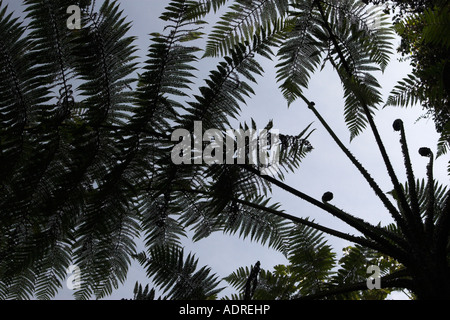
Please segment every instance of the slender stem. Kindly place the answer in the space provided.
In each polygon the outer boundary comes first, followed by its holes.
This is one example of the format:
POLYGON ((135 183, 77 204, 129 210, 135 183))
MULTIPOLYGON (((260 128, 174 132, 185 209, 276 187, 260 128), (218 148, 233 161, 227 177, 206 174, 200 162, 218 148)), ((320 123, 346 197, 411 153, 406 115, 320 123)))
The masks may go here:
MULTIPOLYGON (((392 183, 399 199, 401 207, 402 207, 405 214, 407 225, 411 224, 412 228, 411 232, 409 232, 409 240, 416 243, 420 243, 421 228, 415 222, 411 209, 408 204, 404 193, 396 175, 385 148, 368 106, 364 98, 359 95, 356 96, 360 102, 368 121, 384 162, 392 183)), ((350 80, 353 78, 353 74, 339 45, 338 41, 329 24, 320 1, 321 0, 314 0, 317 6, 321 15, 324 25, 329 34, 330 39, 332 42, 344 68, 350 80)))
POLYGON ((245 200, 234 198, 234 201, 253 208, 260 210, 265 211, 278 216, 292 221, 296 223, 308 226, 320 231, 351 242, 356 243, 369 248, 376 250, 382 249, 374 243, 366 239, 345 233, 326 227, 303 218, 301 218, 284 213, 280 211, 257 204, 245 200))
POLYGON ((427 198, 428 202, 426 210, 426 214, 425 229, 428 235, 431 236, 434 230, 434 220, 435 192, 434 188, 433 167, 433 154, 431 154, 429 162, 427 166, 427 178, 428 182, 427 189, 427 194, 428 192, 427 198))
POLYGON ((417 194, 416 192, 415 179, 408 150, 406 138, 403 122, 396 120, 400 127, 400 134, 401 136, 400 141, 404 158, 404 163, 406 170, 409 187, 410 200, 412 209, 416 217, 420 218, 420 212, 417 194))

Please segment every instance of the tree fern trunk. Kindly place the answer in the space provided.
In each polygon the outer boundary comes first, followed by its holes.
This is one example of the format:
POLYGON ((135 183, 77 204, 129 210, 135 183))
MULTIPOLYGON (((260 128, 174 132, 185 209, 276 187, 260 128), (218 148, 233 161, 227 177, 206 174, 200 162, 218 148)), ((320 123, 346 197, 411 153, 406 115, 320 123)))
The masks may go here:
POLYGON ((414 280, 416 287, 414 292, 417 296, 418 300, 450 300, 450 283, 449 274, 448 270, 441 270, 440 272, 436 272, 436 269, 431 270, 427 268, 423 273, 414 278, 414 280))

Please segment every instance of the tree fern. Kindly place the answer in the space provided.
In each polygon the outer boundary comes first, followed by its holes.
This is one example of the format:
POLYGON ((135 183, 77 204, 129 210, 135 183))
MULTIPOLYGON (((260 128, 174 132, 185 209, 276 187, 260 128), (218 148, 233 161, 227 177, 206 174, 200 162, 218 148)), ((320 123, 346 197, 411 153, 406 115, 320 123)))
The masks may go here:
MULTIPOLYGON (((283 220, 267 216, 261 216, 260 212, 249 213, 249 209, 235 211, 236 204, 230 203, 224 195, 257 194, 260 190, 254 188, 253 183, 261 179, 236 166, 223 165, 207 166, 202 165, 190 166, 172 166, 168 158, 152 158, 153 168, 150 188, 151 192, 146 196, 149 200, 142 201, 143 227, 147 235, 147 250, 152 250, 154 245, 163 244, 179 245, 179 236, 184 235, 182 226, 193 227, 194 234, 193 239, 198 240, 216 231, 230 232, 234 233, 239 231, 242 236, 249 237, 264 243, 269 239, 269 245, 282 250, 280 235, 272 235, 266 234, 274 227, 283 229, 283 220), (223 179, 227 180, 234 185, 233 192, 223 191, 227 184, 223 179), (170 213, 174 217, 180 213, 180 220, 171 219, 170 213), (209 181, 219 181, 212 185, 208 185, 209 181), (236 216, 230 215, 230 211, 239 214, 236 216), (253 226, 256 221, 262 221, 253 226)), ((183 91, 169 89, 156 85, 147 85, 153 81, 166 83, 151 72, 164 65, 164 74, 171 75, 172 69, 166 63, 174 63, 173 76, 183 75, 184 79, 169 78, 168 85, 181 84, 177 88, 186 89, 183 80, 190 76, 189 69, 184 74, 180 71, 188 68, 195 59, 187 50, 194 54, 195 49, 186 49, 177 44, 173 46, 174 54, 182 59, 159 61, 163 54, 171 55, 171 47, 162 51, 166 44, 176 40, 177 34, 173 32, 168 39, 158 34, 154 39, 156 43, 151 49, 151 59, 147 63, 149 72, 144 74, 141 81, 143 104, 148 103, 147 93, 155 89, 160 90, 155 99, 162 102, 161 106, 170 107, 161 110, 169 111, 172 105, 188 112, 182 119, 177 120, 175 111, 165 115, 164 119, 172 117, 182 128, 193 129, 194 121, 202 121, 203 126, 227 130, 228 117, 235 116, 239 110, 239 103, 244 101, 244 97, 252 93, 252 89, 244 80, 255 82, 255 75, 261 75, 262 69, 255 59, 254 54, 269 55, 269 45, 273 42, 272 30, 267 30, 255 37, 251 46, 237 45, 211 73, 204 86, 200 88, 200 95, 194 96, 196 101, 189 101, 187 106, 176 101, 160 98, 161 94, 184 97, 183 91)), ((289 155, 293 155, 291 163, 295 166, 311 148, 306 139, 302 140, 305 131, 296 139, 286 140, 284 151, 291 150, 283 158, 288 162, 289 155), (304 150, 301 144, 307 144, 304 150)), ((175 21, 174 14, 164 16, 170 23, 175 21)), ((170 10, 181 9, 173 3, 170 10)), ((159 149, 151 152, 158 157, 159 149)), ((145 129, 151 133, 154 127, 145 129)))
POLYGON ((336 27, 336 34, 340 39, 339 30, 344 33, 346 28, 350 29, 355 33, 355 37, 361 42, 361 48, 374 64, 379 66, 380 70, 384 70, 389 62, 393 51, 391 40, 393 39, 393 29, 389 22, 389 18, 379 6, 367 6, 359 1, 333 1, 324 1, 324 5, 326 10, 329 14, 331 25, 336 27))
MULTIPOLYGON (((175 245, 179 244, 179 236, 184 234, 180 222, 187 227, 194 227, 194 240, 198 240, 216 231, 235 232, 241 228, 245 230, 244 225, 230 223, 232 219, 229 215, 229 210, 233 206, 224 195, 258 194, 259 190, 252 183, 258 181, 264 189, 261 179, 236 166, 224 165, 216 165, 174 166, 168 158, 152 159, 155 164, 150 187, 151 193, 147 196, 151 201, 142 202, 141 212, 146 216, 143 226, 147 233, 148 246, 158 242, 156 234, 167 235, 166 231, 174 231, 173 236, 161 237, 162 241, 175 245), (180 215, 180 220, 171 219, 167 214, 180 215), (218 181, 210 186, 210 181, 218 181), (232 191, 224 191, 229 186, 232 191)), ((254 54, 268 55, 273 38, 277 30, 267 30, 256 37, 250 46, 238 45, 219 64, 216 70, 211 71, 209 78, 199 90, 199 95, 194 96, 195 101, 188 101, 187 105, 164 98, 162 106, 177 106, 186 113, 183 118, 177 119, 174 110, 172 114, 174 121, 179 122, 179 127, 192 130, 195 121, 202 121, 203 127, 216 128, 226 131, 229 118, 236 116, 245 97, 254 92, 246 81, 255 82, 255 76, 262 74, 262 69, 255 59, 254 54)), ((286 147, 282 150, 289 150, 292 157, 291 165, 298 165, 298 161, 311 149, 306 140, 301 140, 302 133, 296 141, 286 142, 286 147), (296 145, 301 143, 308 145, 305 149, 296 145)), ((174 78, 178 74, 187 77, 191 73, 181 73, 182 68, 189 67, 188 60, 195 61, 194 55, 183 55, 183 47, 177 44, 174 48, 177 58, 169 61, 174 64, 174 78), (184 63, 183 56, 187 59, 184 63)), ((156 59, 148 61, 148 68, 159 68, 168 62, 156 60, 163 56, 164 51, 155 51, 164 48, 166 42, 175 41, 177 34, 173 34, 167 39, 158 38, 151 54, 156 59)), ((184 96, 183 92, 171 90, 165 91, 164 87, 154 85, 142 87, 142 95, 155 88, 164 88, 160 93, 184 96)), ((266 238, 261 229, 241 231, 243 236, 249 236, 252 232, 255 239, 265 242, 266 238)), ((153 81, 164 82, 159 80, 156 75, 149 72, 143 75, 142 84, 153 81)), ((167 84, 182 84, 183 80, 170 79, 167 84)), ((169 75, 172 69, 167 66, 163 70, 169 75)), ((251 220, 245 224, 251 226, 250 222, 255 220, 251 220)), ((180 89, 187 89, 183 84, 180 89)), ((144 104, 148 99, 142 98, 144 104)), ((171 54, 170 49, 164 52, 171 54)), ((177 6, 172 4, 171 10, 177 6)), ((170 14, 172 20, 175 14, 170 14)), ((289 159, 287 153, 284 158, 289 159)), ((275 223, 281 224, 281 220, 275 223)))
POLYGON ((277 80, 281 83, 280 87, 289 105, 298 98, 303 98, 303 89, 307 88, 311 74, 328 61, 334 66, 341 78, 344 89, 345 105, 345 119, 350 131, 352 139, 364 129, 367 123, 367 117, 363 105, 372 111, 381 101, 380 87, 376 79, 372 74, 375 71, 384 70, 389 60, 392 49, 391 41, 393 32, 382 13, 374 9, 367 9, 363 4, 353 1, 311 1, 304 1, 299 3, 292 4, 292 8, 289 12, 289 17, 294 23, 294 27, 285 32, 285 37, 278 52, 280 62, 277 66, 277 80))
MULTIPOLYGON (((225 232, 259 242, 284 253, 292 262, 291 266, 262 274, 264 289, 254 297, 304 297, 313 291, 318 296, 336 288, 326 283, 331 279, 334 256, 319 230, 390 255, 409 268, 425 253, 420 240, 431 241, 439 254, 447 255, 448 221, 448 194, 433 185, 430 151, 426 189, 406 188, 399 184, 373 122, 372 114, 380 100, 379 85, 373 74, 384 69, 388 60, 390 30, 383 21, 375 28, 369 28, 370 19, 379 17, 379 12, 367 10, 359 3, 351 1, 236 1, 215 27, 207 43, 206 56, 218 56, 219 61, 197 91, 192 90, 200 49, 191 43, 202 38, 203 17, 227 4, 226 0, 191 1, 171 0, 160 18, 166 24, 162 33, 152 33, 144 72, 133 78, 136 71, 134 38, 128 36, 130 25, 123 16, 117 1, 105 1, 96 14, 93 1, 77 1, 83 11, 82 29, 70 31, 65 24, 67 0, 25 0, 30 33, 0 5, 0 96, 0 150, 2 170, 0 174, 0 298, 51 298, 61 285, 67 267, 73 263, 82 270, 82 286, 74 293, 78 299, 103 298, 125 281, 131 260, 134 256, 144 265, 157 286, 174 299, 215 298, 219 279, 205 267, 197 269, 198 261, 191 253, 185 258, 181 243, 189 228, 195 241, 215 232, 225 232), (175 165, 170 152, 176 143, 167 133, 179 128, 192 132, 196 123, 202 121, 202 136, 208 127, 218 129, 225 139, 232 119, 238 117, 242 106, 253 93, 253 86, 264 71, 258 57, 275 58, 274 49, 278 49, 277 79, 288 102, 302 98, 332 134, 331 130, 303 94, 312 73, 329 61, 338 72, 344 87, 345 117, 353 138, 369 123, 374 132, 395 189, 395 200, 400 201, 398 210, 382 195, 378 186, 347 149, 341 148, 357 167, 398 222, 398 229, 374 226, 333 206, 329 192, 319 201, 281 182, 284 174, 265 175, 260 171, 268 166, 259 157, 254 163, 218 164, 202 163, 198 153, 207 140, 190 152, 195 164, 175 165), (364 234, 366 238, 350 235, 286 213, 266 197, 274 184, 337 217, 364 234), (435 222, 435 232, 415 217, 416 205, 425 206, 425 220, 435 222), (136 255, 136 238, 144 236, 146 254, 136 255), (426 201, 412 195, 423 191, 428 195, 426 201)), ((308 140, 312 131, 309 126, 297 135, 279 135, 279 145, 268 144, 264 149, 280 148, 279 171, 293 172, 312 148, 308 140)), ((242 130, 257 129, 255 124, 241 126, 242 130)), ((140 290, 142 297, 152 297, 151 292, 140 290)), ((411 182, 410 168, 405 158, 409 184, 411 182)), ((269 130, 274 125, 270 121, 265 128, 269 130)))

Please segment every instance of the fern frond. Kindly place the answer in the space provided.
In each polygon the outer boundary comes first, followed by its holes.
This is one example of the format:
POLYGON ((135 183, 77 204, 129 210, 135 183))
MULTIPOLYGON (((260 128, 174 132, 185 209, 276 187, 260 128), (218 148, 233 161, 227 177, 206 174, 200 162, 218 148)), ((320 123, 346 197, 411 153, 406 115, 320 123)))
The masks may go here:
POLYGON ((350 132, 350 140, 354 139, 367 126, 368 120, 364 106, 367 106, 371 115, 373 115, 376 105, 382 102, 381 94, 379 91, 380 85, 374 76, 370 73, 374 69, 370 66, 372 61, 366 57, 362 56, 360 51, 356 47, 355 38, 351 39, 354 36, 347 34, 351 37, 341 43, 343 47, 342 51, 345 61, 341 61, 340 57, 337 61, 330 57, 330 61, 338 73, 340 77, 344 90, 344 100, 345 98, 344 115, 345 121, 350 132), (346 70, 349 65, 350 71, 346 70), (351 63, 346 64, 347 60, 351 63))
POLYGON ((344 89, 344 96, 345 100, 344 115, 345 121, 350 131, 350 140, 352 140, 362 132, 366 127, 368 122, 366 113, 361 102, 362 100, 370 106, 369 111, 372 117, 376 109, 375 105, 382 102, 381 95, 378 90, 380 86, 376 78, 369 74, 365 74, 362 79, 353 77, 349 79, 344 76, 341 77, 344 89))
POLYGON ((191 20, 196 20, 201 18, 211 12, 211 9, 215 13, 229 1, 227 0, 200 0, 196 1, 190 1, 186 3, 187 17, 191 20))
POLYGON ((344 248, 344 255, 339 261, 340 268, 337 271, 330 283, 330 288, 337 287, 347 287, 349 288, 348 292, 334 296, 335 299, 352 299, 357 300, 362 299, 375 300, 383 300, 393 290, 389 289, 382 289, 378 290, 362 291, 355 289, 351 289, 352 284, 365 283, 368 277, 367 268, 371 265, 377 265, 380 269, 380 276, 386 276, 402 269, 403 266, 391 258, 380 254, 372 250, 357 245, 344 248))
MULTIPOLYGON (((425 215, 428 205, 429 201, 433 201, 435 214, 434 219, 438 218, 441 214, 445 202, 447 190, 447 186, 441 184, 437 181, 434 181, 433 194, 434 199, 430 199, 430 195, 428 191, 429 186, 425 179, 417 179, 415 185, 420 211, 421 218, 425 220, 425 215)), ((411 202, 408 189, 410 188, 408 183, 406 183, 401 187, 404 189, 407 196, 407 200, 410 205, 411 202)), ((394 191, 392 191, 388 193, 391 194, 398 202, 398 200, 394 191)))
POLYGON ((134 81, 130 76, 138 63, 133 62, 136 49, 132 44, 134 37, 125 37, 132 23, 126 22, 116 1, 111 2, 108 0, 103 3, 98 16, 90 15, 85 17, 84 26, 80 31, 81 35, 74 40, 75 46, 74 54, 76 58, 75 64, 75 71, 84 81, 78 88, 81 96, 86 96, 84 103, 89 106, 84 115, 93 127, 98 127, 101 123, 114 124, 121 120, 118 116, 124 116, 123 107, 131 102, 131 92, 126 90, 134 81))
POLYGON ((225 281, 231 286, 240 292, 243 292, 244 290, 245 283, 249 276, 252 268, 247 266, 245 267, 240 267, 229 275, 225 277, 224 278, 225 281))
POLYGON ((175 206, 172 196, 168 194, 165 194, 153 199, 143 199, 142 204, 139 209, 141 217, 141 226, 145 233, 145 242, 147 249, 155 245, 163 245, 167 244, 174 245, 181 245, 180 237, 185 237, 186 235, 183 227, 176 217, 179 215, 178 212, 181 208, 175 206))
POLYGON ((142 172, 137 178, 142 191, 138 196, 137 201, 141 227, 144 234, 147 250, 151 250, 152 246, 170 245, 175 247, 180 245, 180 238, 186 236, 185 223, 189 225, 193 223, 190 218, 183 220, 187 213, 191 213, 182 201, 187 199, 180 196, 179 191, 173 191, 183 187, 189 189, 191 183, 202 174, 203 169, 189 166, 175 166, 170 159, 170 149, 173 144, 165 133, 174 130, 174 123, 180 120, 179 111, 184 112, 185 106, 180 102, 180 98, 185 98, 193 82, 195 67, 191 66, 199 59, 195 55, 200 49, 188 43, 199 36, 198 29, 203 23, 200 19, 204 10, 217 9, 224 1, 210 1, 200 2, 177 0, 170 2, 161 18, 166 24, 165 30, 169 30, 168 34, 153 33, 149 50, 148 59, 145 63, 145 72, 140 76, 136 98, 137 107, 131 120, 128 128, 139 135, 137 146, 137 159, 144 159, 142 172))
MULTIPOLYGON (((297 135, 293 136, 280 134, 280 140, 281 144, 280 149, 279 164, 286 172, 290 171, 292 172, 299 167, 301 161, 307 154, 313 150, 313 146, 311 144, 308 139, 315 129, 310 130, 312 123, 311 123, 301 132, 297 135)), ((279 179, 284 179, 280 171, 279 179)))
POLYGON ((355 138, 367 125, 369 116, 367 112, 372 113, 381 101, 380 85, 372 73, 374 71, 383 70, 387 63, 393 46, 388 40, 392 37, 393 29, 379 16, 380 12, 367 10, 362 3, 351 1, 332 1, 324 8, 319 5, 324 27, 331 38, 332 46, 329 55, 329 60, 338 72, 344 87, 345 107, 345 119, 351 134, 350 139, 355 138), (368 27, 369 19, 377 19, 378 23, 373 27, 368 27))
POLYGON ((200 87, 201 96, 195 96, 196 101, 190 103, 186 110, 189 114, 184 121, 183 128, 193 131, 193 127, 194 121, 202 121, 203 128, 215 128, 221 130, 225 130, 229 124, 229 117, 236 117, 240 110, 240 103, 245 101, 245 97, 253 93, 253 90, 249 84, 238 76, 244 77, 252 82, 256 82, 254 75, 261 75, 263 70, 261 66, 254 58, 255 50, 249 49, 244 44, 240 44, 235 47, 230 56, 224 58, 225 61, 219 63, 217 70, 211 71, 209 78, 206 81, 207 86, 200 87))
POLYGON ((224 288, 217 288, 220 283, 217 275, 211 273, 211 269, 205 266, 198 269, 198 260, 194 255, 190 254, 185 258, 183 248, 171 246, 155 246, 150 250, 148 258, 143 266, 146 267, 147 275, 152 278, 153 283, 165 293, 167 293, 167 297, 174 300, 200 300, 213 298, 224 288))
POLYGON ((81 96, 86 96, 82 103, 88 107, 82 115, 82 120, 94 129, 95 145, 98 153, 95 158, 91 158, 86 174, 87 182, 92 186, 84 196, 86 197, 75 235, 74 254, 74 261, 82 271, 83 276, 81 289, 75 292, 76 299, 87 299, 94 295, 98 298, 104 297, 125 280, 131 256, 135 251, 134 239, 137 235, 136 215, 133 208, 134 191, 126 174, 130 174, 127 169, 136 151, 134 147, 127 151, 126 142, 120 139, 121 143, 111 143, 119 138, 117 133, 102 129, 102 126, 121 124, 128 119, 124 111, 131 102, 131 92, 125 89, 134 81, 130 76, 135 69, 134 56, 135 49, 132 45, 133 37, 125 37, 131 23, 126 23, 116 1, 105 1, 101 7, 98 15, 90 14, 84 16, 83 27, 80 31, 80 36, 74 39, 74 71, 84 81, 79 87, 81 96))
POLYGON ((39 73, 30 56, 30 52, 34 46, 24 35, 25 31, 25 27, 18 22, 18 18, 13 18, 11 13, 6 12, 8 8, 1 3, 0 10, 0 31, 1 35, 0 46, 0 62, 1 66, 0 89, 0 94, 1 102, 0 106, 1 122, 0 130, 1 136, 0 144, 1 156, 0 161, 2 168, 0 175, 3 181, 13 172, 13 168, 17 165, 21 154, 27 146, 27 140, 24 136, 24 129, 29 126, 31 121, 30 116, 34 108, 38 108, 50 99, 46 96, 48 91, 39 87, 39 83, 35 79, 39 77, 39 73))
POLYGON ((423 19, 425 26, 423 32, 422 38, 425 43, 436 44, 441 45, 445 47, 450 47, 450 37, 448 36, 450 33, 450 7, 448 4, 438 8, 428 8, 423 14, 423 19))
POLYGON ((71 249, 69 244, 60 241, 53 245, 40 263, 38 269, 34 295, 38 300, 50 300, 55 296, 60 288, 62 288, 62 283, 66 276, 66 272, 71 260, 71 249))
POLYGON ((258 34, 263 29, 270 29, 272 24, 275 24, 278 19, 284 16, 288 9, 290 0, 257 0, 253 1, 243 0, 238 0, 230 6, 229 10, 223 15, 218 23, 214 26, 212 31, 209 36, 205 52, 205 56, 223 56, 229 54, 232 49, 240 43, 249 42, 253 39, 254 34, 258 34))
MULTIPOLYGON (((231 203, 222 213, 222 215, 219 219, 223 220, 223 232, 233 234, 237 233, 244 239, 248 238, 252 241, 255 241, 274 249, 282 253, 287 254, 289 245, 288 242, 288 231, 292 226, 285 219, 256 210, 255 208, 246 206, 242 204, 231 203)), ((260 197, 256 197, 250 201, 258 204, 266 206, 270 200, 260 197)), ((275 209, 279 208, 279 204, 273 204, 267 207, 275 209)))
POLYGON ((438 141, 436 157, 439 157, 447 153, 450 148, 450 122, 447 122, 443 129, 441 133, 438 141))
POLYGON ((118 285, 125 281, 128 269, 131 262, 131 256, 136 253, 135 241, 138 236, 138 226, 136 213, 129 209, 128 199, 122 198, 121 194, 127 194, 122 181, 117 181, 114 187, 108 186, 111 193, 108 197, 104 196, 105 189, 101 187, 93 195, 89 205, 84 209, 86 210, 76 234, 77 240, 75 244, 74 262, 80 269, 82 273, 82 284, 81 289, 75 292, 75 297, 79 299, 87 299, 93 294, 97 298, 102 298, 112 293, 112 289, 117 289, 118 285))
POLYGON ((317 13, 314 9, 314 1, 304 1, 293 5, 293 9, 290 13, 290 17, 295 25, 290 30, 286 32, 285 39, 279 49, 277 54, 280 61, 277 65, 277 81, 281 83, 280 88, 289 105, 300 96, 302 92, 302 88, 307 88, 310 76, 318 67, 323 59, 322 54, 324 50, 323 43, 317 40, 316 36, 320 31, 317 27, 317 13))
MULTIPOLYGON (((0 112, 0 148, 1 152, 0 162, 2 169, 0 176, 0 203, 2 214, 0 226, 1 233, 0 260, 1 297, 28 298, 34 294, 48 299, 54 293, 62 280, 61 265, 52 266, 48 259, 55 253, 54 260, 64 265, 66 259, 57 260, 58 242, 71 226, 58 219, 51 207, 54 203, 47 192, 40 188, 50 177, 43 179, 43 174, 56 154, 57 134, 51 125, 55 118, 51 113, 54 107, 47 104, 50 99, 48 87, 42 86, 44 76, 41 68, 36 62, 35 51, 38 47, 32 39, 33 32, 25 37, 24 29, 12 15, 7 13, 7 9, 0 1, 0 62, 1 66, 0 93, 1 97, 0 112), (39 131, 30 130, 38 124, 42 126, 39 131), (44 216, 40 215, 41 208, 45 212, 44 216), (46 212, 44 202, 50 209, 46 212), (41 129, 47 126, 45 133, 41 129), (44 290, 42 284, 47 286, 44 290)), ((42 24, 49 23, 44 20, 42 24)))
POLYGON ((411 73, 397 84, 391 92, 386 102, 385 106, 397 106, 404 107, 411 106, 423 101, 424 97, 421 88, 421 82, 419 78, 413 73, 411 73))
MULTIPOLYGON (((349 29, 360 42, 360 50, 364 52, 370 59, 375 64, 379 66, 381 70, 385 69, 393 52, 393 47, 391 41, 394 37, 394 30, 393 25, 389 22, 389 18, 383 11, 381 7, 377 6, 368 6, 359 1, 352 1, 348 0, 342 1, 333 0, 329 1, 325 1, 325 7, 330 18, 331 25, 335 26, 337 30, 349 29)), ((337 34, 338 38, 342 37, 337 34)))
POLYGON ((229 55, 225 56, 222 61, 218 64, 217 69, 210 72, 209 78, 205 80, 207 85, 200 87, 200 95, 195 95, 196 101, 188 102, 190 105, 183 110, 189 113, 181 122, 180 127, 193 131, 193 127, 194 121, 201 121, 204 128, 214 128, 225 131, 229 125, 230 118, 236 118, 240 110, 240 103, 245 103, 245 98, 254 92, 247 80, 254 83, 256 82, 255 76, 262 74, 263 70, 261 66, 255 59, 256 54, 266 57, 272 57, 271 47, 279 41, 280 34, 285 26, 282 24, 275 23, 274 26, 262 29, 254 34, 252 41, 246 41, 235 46, 229 49, 229 55))
POLYGON ((331 270, 336 262, 335 259, 335 253, 333 253, 330 246, 324 238, 323 233, 312 228, 302 225, 296 225, 295 229, 291 229, 289 254, 288 258, 291 264, 292 271, 296 274, 300 286, 299 295, 305 295, 320 291, 324 288, 326 281, 331 277, 331 270))

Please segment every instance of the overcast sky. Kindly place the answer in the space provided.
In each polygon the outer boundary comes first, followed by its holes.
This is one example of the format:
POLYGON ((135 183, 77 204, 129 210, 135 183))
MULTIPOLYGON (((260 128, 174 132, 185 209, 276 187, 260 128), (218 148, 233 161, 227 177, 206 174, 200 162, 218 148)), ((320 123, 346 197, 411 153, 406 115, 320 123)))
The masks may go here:
MULTIPOLYGON (((327 133, 302 101, 295 102, 288 108, 275 80, 274 63, 267 60, 261 60, 266 72, 264 77, 258 79, 258 86, 254 86, 256 94, 243 108, 241 122, 254 118, 259 127, 264 127, 270 119, 274 119, 274 128, 285 134, 297 134, 313 121, 313 127, 317 129, 309 139, 315 149, 303 161, 299 171, 286 176, 286 183, 318 199, 328 190, 334 193, 333 204, 349 213, 375 224, 381 221, 383 225, 392 222, 391 217, 362 177, 345 156, 338 148, 327 133)), ((356 157, 368 170, 384 191, 391 191, 390 181, 372 135, 368 129, 349 144, 349 132, 345 125, 343 115, 343 91, 339 80, 334 71, 327 67, 321 72, 312 76, 309 89, 305 91, 305 97, 315 102, 318 110, 356 157)), ((393 131, 392 124, 397 117, 404 121, 411 157, 416 178, 425 177, 427 160, 419 156, 417 151, 420 147, 429 146, 435 153, 438 137, 432 120, 415 121, 424 113, 420 107, 410 108, 393 108, 389 107, 376 113, 375 120, 392 161, 401 182, 405 181, 405 176, 398 133, 393 131)), ((263 269, 270 269, 274 265, 287 262, 282 255, 258 244, 223 235, 214 235, 196 243, 186 242, 186 252, 193 251, 200 259, 200 265, 208 265, 221 277, 226 276, 241 266, 249 266, 259 260, 263 269)), ((138 37, 136 44, 139 48, 138 55, 144 58, 149 43, 149 32, 162 32, 163 25, 158 19, 168 1, 156 0, 121 0, 123 11, 133 23, 130 34, 138 37)), ((342 231, 356 234, 356 231, 323 211, 274 187, 273 200, 282 203, 282 207, 287 213, 301 217, 309 217, 326 226, 342 231)), ((377 75, 385 97, 397 82, 405 76, 410 70, 408 63, 397 62, 397 56, 393 56, 392 61, 384 73, 377 75)), ((130 269, 127 282, 108 299, 131 298, 135 282, 148 283, 144 270, 134 263, 130 269)), ((435 177, 442 182, 448 182, 446 171, 447 156, 435 160, 435 177)), ((329 242, 340 258, 342 248, 351 244, 345 241, 329 236, 329 242)), ((215 68, 215 60, 206 60, 202 65, 200 81, 205 77, 210 69, 215 68)), ((19 0, 4 0, 19 16, 22 11, 19 0)), ((70 299, 71 290, 65 289, 58 295, 58 299, 70 299)), ((401 298, 400 294, 393 298, 401 298)), ((226 290, 227 294, 234 291, 226 290)))

